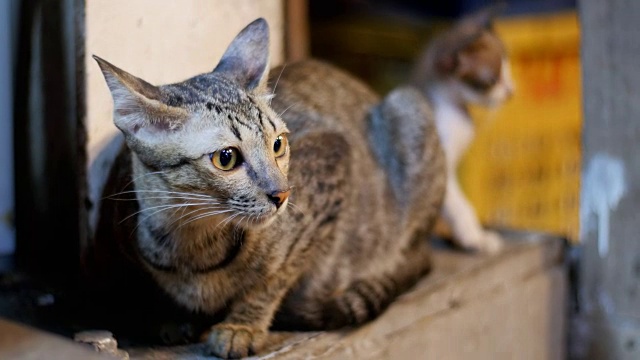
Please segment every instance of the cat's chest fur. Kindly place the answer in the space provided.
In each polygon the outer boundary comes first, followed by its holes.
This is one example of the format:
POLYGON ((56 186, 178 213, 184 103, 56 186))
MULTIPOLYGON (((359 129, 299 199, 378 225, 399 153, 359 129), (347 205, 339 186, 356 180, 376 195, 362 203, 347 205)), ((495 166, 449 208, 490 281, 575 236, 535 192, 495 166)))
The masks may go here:
POLYGON ((466 109, 458 105, 440 93, 435 92, 430 95, 434 109, 435 121, 442 145, 445 150, 448 165, 451 167, 449 171, 453 171, 462 156, 466 151, 471 143, 475 135, 475 131, 473 123, 466 109))

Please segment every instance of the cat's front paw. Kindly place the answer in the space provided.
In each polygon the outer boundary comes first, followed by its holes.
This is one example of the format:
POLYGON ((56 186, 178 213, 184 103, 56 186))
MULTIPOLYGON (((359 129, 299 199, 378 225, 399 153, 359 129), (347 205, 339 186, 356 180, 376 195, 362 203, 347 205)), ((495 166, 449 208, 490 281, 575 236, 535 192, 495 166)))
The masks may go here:
POLYGON ((263 345, 268 331, 245 325, 224 323, 213 326, 206 336, 206 341, 210 354, 226 359, 235 359, 254 355, 263 345))
POLYGON ((494 254, 500 251, 504 246, 504 241, 501 236, 497 233, 492 231, 487 230, 483 230, 474 236, 460 241, 459 245, 468 250, 472 250, 490 254, 494 254))
POLYGON ((498 233, 488 230, 483 231, 482 240, 480 241, 480 245, 479 250, 483 252, 493 254, 498 252, 502 250, 504 246, 504 240, 498 233))

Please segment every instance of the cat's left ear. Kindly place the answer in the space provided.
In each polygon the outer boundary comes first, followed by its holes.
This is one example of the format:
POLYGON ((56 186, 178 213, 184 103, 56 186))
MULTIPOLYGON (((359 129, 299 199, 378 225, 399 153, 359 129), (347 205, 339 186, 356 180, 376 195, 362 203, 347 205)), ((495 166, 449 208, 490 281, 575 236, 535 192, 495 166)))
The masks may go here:
POLYGON ((265 19, 259 18, 248 25, 236 36, 227 49, 219 63, 213 71, 222 74, 234 81, 246 89, 251 90, 264 90, 266 86, 268 72, 269 54, 269 28, 265 19))
POLYGON ((142 138, 146 135, 176 130, 182 126, 188 119, 187 111, 181 108, 170 106, 164 103, 162 94, 159 88, 133 75, 94 55, 93 57, 97 62, 101 69, 111 93, 114 104, 114 124, 126 135, 130 135, 137 138, 142 138))

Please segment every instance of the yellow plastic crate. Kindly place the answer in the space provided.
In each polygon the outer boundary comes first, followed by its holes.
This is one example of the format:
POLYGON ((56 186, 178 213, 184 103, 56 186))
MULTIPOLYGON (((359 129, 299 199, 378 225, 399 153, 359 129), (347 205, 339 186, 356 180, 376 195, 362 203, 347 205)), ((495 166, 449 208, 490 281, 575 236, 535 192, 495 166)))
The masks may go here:
POLYGON ((503 39, 509 51, 516 88, 515 96, 499 110, 471 109, 477 125, 477 136, 460 168, 461 183, 483 223, 520 229, 539 230, 562 235, 577 242, 579 227, 579 192, 581 153, 581 95, 579 49, 579 28, 577 14, 567 13, 502 19, 496 23, 496 30, 503 39))

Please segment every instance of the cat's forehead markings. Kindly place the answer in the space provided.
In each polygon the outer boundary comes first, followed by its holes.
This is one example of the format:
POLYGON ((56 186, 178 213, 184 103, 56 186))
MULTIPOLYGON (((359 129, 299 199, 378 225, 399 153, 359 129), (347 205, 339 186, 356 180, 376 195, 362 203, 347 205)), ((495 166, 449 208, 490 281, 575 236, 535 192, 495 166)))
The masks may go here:
POLYGON ((274 121, 267 115, 269 114, 265 114, 264 111, 258 110, 259 112, 259 118, 262 125, 264 128, 265 124, 264 125, 265 120, 263 119, 267 119, 266 120, 273 130, 274 132, 277 130, 274 121))
POLYGON ((167 103, 179 106, 192 105, 201 103, 204 104, 208 102, 215 103, 224 103, 237 104, 247 100, 247 96, 243 92, 239 90, 235 84, 226 78, 210 73, 196 76, 180 83, 171 84, 162 86, 161 89, 167 98, 167 103))
POLYGON ((230 114, 227 114, 227 118, 230 122, 232 125, 237 124, 238 124, 245 127, 250 130, 256 131, 258 130, 256 125, 248 121, 242 120, 239 116, 230 114))
POLYGON ((256 100, 255 95, 248 95, 248 101, 250 104, 245 115, 249 118, 252 119, 252 123, 256 123, 258 132, 265 136, 266 136, 266 133, 270 132, 270 128, 274 132, 276 132, 278 127, 277 127, 275 122, 269 114, 265 109, 261 108, 258 101, 256 100))
POLYGON ((231 126, 231 130, 235 137, 240 141, 242 141, 242 137, 240 132, 237 127, 233 124, 231 126))
POLYGON ((197 76, 180 83, 166 85, 162 87, 166 103, 170 105, 199 109, 215 114, 217 119, 227 121, 228 131, 241 142, 243 138, 242 131, 252 131, 254 135, 268 140, 272 132, 278 131, 277 121, 268 110, 263 109, 263 102, 257 98, 261 95, 246 92, 238 88, 237 84, 223 77, 210 73, 197 76))
MULTIPOLYGON (((264 117, 265 119, 264 111, 261 110, 259 106, 256 102, 253 96, 248 96, 248 101, 250 102, 251 106, 250 111, 249 109, 250 114, 254 114, 254 115, 259 121, 259 125, 263 133, 265 130, 265 122, 264 117)), ((269 121, 272 125, 275 132, 275 125, 269 118, 269 121)))

